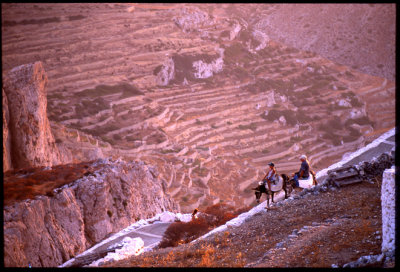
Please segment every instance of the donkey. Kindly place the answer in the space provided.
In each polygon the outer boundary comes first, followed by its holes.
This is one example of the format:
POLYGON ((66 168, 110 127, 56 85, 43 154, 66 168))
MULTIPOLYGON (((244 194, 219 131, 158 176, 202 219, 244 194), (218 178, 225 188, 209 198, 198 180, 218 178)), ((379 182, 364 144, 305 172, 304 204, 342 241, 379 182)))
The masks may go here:
POLYGON ((279 192, 282 190, 286 191, 285 192, 285 199, 287 199, 290 194, 295 187, 294 180, 289 178, 286 174, 281 174, 280 178, 278 180, 276 185, 271 185, 271 192, 267 187, 260 182, 257 188, 251 188, 256 191, 255 192, 257 202, 259 204, 262 193, 265 193, 267 196, 267 206, 269 209, 269 196, 270 194, 272 198, 272 202, 274 202, 274 194, 279 192))

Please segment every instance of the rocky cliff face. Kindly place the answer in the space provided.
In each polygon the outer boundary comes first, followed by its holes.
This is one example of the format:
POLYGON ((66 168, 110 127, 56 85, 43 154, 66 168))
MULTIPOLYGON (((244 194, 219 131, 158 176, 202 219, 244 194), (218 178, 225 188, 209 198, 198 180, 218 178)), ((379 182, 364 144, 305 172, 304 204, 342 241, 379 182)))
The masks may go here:
POLYGON ((54 196, 41 196, 4 207, 4 265, 10 267, 26 267, 30 264, 34 267, 52 267, 59 265, 104 239, 110 234, 120 231, 139 219, 151 217, 165 210, 178 212, 179 208, 176 204, 165 192, 166 185, 156 178, 157 171, 141 162, 127 162, 119 160, 100 159, 90 165, 88 172, 84 177, 54 190, 54 196))
POLYGON ((9 122, 10 117, 9 116, 8 103, 7 98, 5 94, 4 89, 2 89, 2 103, 3 123, 3 172, 4 172, 12 168, 11 159, 10 155, 11 151, 10 149, 11 147, 10 139, 9 122))
MULTIPOLYGON (((41 61, 30 64, 22 65, 14 68, 3 77, 3 87, 7 100, 3 100, 3 106, 5 102, 7 107, 3 107, 3 120, 9 110, 8 134, 7 141, 10 138, 9 148, 3 149, 3 161, 11 161, 13 165, 2 169, 34 167, 42 165, 49 166, 60 163, 59 153, 56 147, 47 116, 47 108, 46 87, 48 80, 41 61)), ((5 125, 3 121, 3 134, 5 133, 4 126, 5 125)), ((3 137, 3 147, 5 145, 3 137)))

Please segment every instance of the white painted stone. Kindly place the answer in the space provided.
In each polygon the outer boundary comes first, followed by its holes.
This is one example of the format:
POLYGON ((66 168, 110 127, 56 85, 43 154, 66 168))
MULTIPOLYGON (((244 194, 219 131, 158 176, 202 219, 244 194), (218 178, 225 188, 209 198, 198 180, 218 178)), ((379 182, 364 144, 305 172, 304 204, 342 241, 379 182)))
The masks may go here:
POLYGON ((164 223, 174 222, 175 220, 175 214, 171 212, 167 211, 166 211, 162 213, 161 212, 159 219, 160 217, 160 221, 164 223))
POLYGON ((304 188, 311 188, 313 185, 313 179, 311 174, 308 179, 299 179, 299 187, 304 188))
POLYGON ((383 175, 381 193, 382 220, 382 252, 392 251, 395 250, 395 170, 394 165, 393 167, 384 171, 383 175))

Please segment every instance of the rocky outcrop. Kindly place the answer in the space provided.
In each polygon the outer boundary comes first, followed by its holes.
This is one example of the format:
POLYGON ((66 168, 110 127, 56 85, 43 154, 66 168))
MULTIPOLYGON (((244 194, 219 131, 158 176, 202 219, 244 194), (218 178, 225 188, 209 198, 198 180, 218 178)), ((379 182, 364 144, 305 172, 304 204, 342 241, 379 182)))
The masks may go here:
POLYGON ((160 86, 167 86, 172 79, 174 79, 175 74, 175 70, 174 61, 171 59, 173 58, 168 58, 164 63, 161 68, 157 75, 156 80, 156 84, 160 86))
POLYGON ((34 267, 53 267, 61 264, 104 239, 109 235, 125 228, 138 220, 148 218, 167 210, 175 212, 179 211, 178 205, 165 194, 166 184, 156 178, 156 171, 142 162, 127 162, 120 160, 101 159, 90 165, 89 169, 95 169, 76 181, 54 190, 54 196, 39 196, 32 200, 26 200, 4 208, 4 264, 8 267, 26 267, 30 264, 34 267))
POLYGON ((214 60, 210 63, 207 63, 201 60, 195 61, 192 65, 195 70, 194 74, 195 78, 207 78, 212 77, 214 73, 218 73, 222 71, 224 62, 223 61, 223 55, 224 49, 221 48, 219 51, 220 57, 214 60))
POLYGON ((9 125, 9 121, 10 117, 9 116, 8 103, 7 98, 5 94, 4 89, 2 89, 2 102, 3 124, 3 172, 12 169, 11 156, 11 147, 9 125))
POLYGON ((180 15, 173 18, 174 23, 186 33, 190 32, 199 31, 200 26, 201 27, 210 26, 215 24, 215 19, 207 13, 197 8, 193 7, 194 8, 183 8, 180 15))
POLYGON ((181 54, 183 55, 175 54, 166 60, 163 65, 160 66, 154 71, 156 84, 160 86, 166 86, 171 83, 175 83, 188 85, 190 81, 195 81, 198 79, 203 79, 208 78, 223 70, 224 60, 223 62, 224 54, 224 48, 217 48, 216 50, 219 54, 208 55, 210 54, 181 54))
MULTIPOLYGON (((13 168, 25 168, 37 166, 50 166, 60 163, 59 154, 50 127, 47 115, 47 100, 46 96, 47 92, 46 87, 48 80, 41 61, 30 64, 22 65, 14 68, 5 75, 3 79, 3 87, 7 98, 9 114, 9 132, 8 136, 12 135, 10 145, 10 155, 13 168)), ((3 151, 3 161, 8 160, 8 153, 3 151)), ((5 114, 3 109, 3 120, 5 114)))

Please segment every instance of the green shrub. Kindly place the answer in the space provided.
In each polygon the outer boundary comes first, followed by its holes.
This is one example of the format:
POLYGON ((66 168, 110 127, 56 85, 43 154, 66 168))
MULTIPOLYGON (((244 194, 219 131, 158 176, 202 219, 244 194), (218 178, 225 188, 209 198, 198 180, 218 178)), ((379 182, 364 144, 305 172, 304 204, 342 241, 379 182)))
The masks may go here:
POLYGON ((52 17, 50 18, 37 19, 33 19, 27 20, 25 19, 21 21, 7 21, 7 20, 3 22, 3 26, 11 26, 20 25, 39 24, 39 25, 41 24, 57 22, 60 22, 60 18, 58 17, 52 17))
POLYGON ((295 125, 297 122, 297 117, 295 112, 291 110, 284 110, 282 111, 284 118, 285 116, 286 122, 287 124, 291 125, 295 125))
POLYGON ((356 137, 360 137, 362 134, 356 129, 350 127, 349 129, 350 133, 350 136, 356 137))
POLYGON ((300 141, 301 139, 301 137, 299 136, 293 136, 290 138, 290 142, 295 143, 300 141))
POLYGON ((68 16, 69 21, 76 20, 80 20, 86 18, 85 16, 81 15, 77 15, 73 16, 68 16))
POLYGON ((341 97, 344 98, 351 98, 355 97, 355 93, 351 91, 347 91, 349 92, 345 92, 341 93, 341 97))
POLYGON ((242 43, 238 42, 234 42, 231 46, 227 47, 224 52, 224 61, 229 64, 236 63, 244 62, 245 61, 252 60, 252 56, 251 55, 247 50, 242 43))
POLYGON ((351 105, 354 107, 359 107, 363 106, 363 103, 359 101, 356 97, 352 97, 350 101, 351 105))
POLYGON ((122 91, 120 98, 121 99, 133 96, 144 95, 144 93, 139 90, 136 86, 134 86, 127 84, 121 84, 120 87, 122 91))
POLYGON ((354 136, 348 135, 350 136, 343 136, 343 142, 348 143, 348 142, 352 142, 358 139, 359 138, 354 136))
POLYGON ((138 90, 137 89, 137 88, 126 83, 119 83, 121 84, 113 85, 106 85, 102 84, 97 86, 93 89, 86 89, 82 91, 75 93, 75 95, 82 98, 85 97, 96 97, 109 95, 113 94, 126 92, 127 93, 133 95, 142 95, 143 93, 138 90))
POLYGON ((338 136, 334 138, 333 137, 332 142, 334 146, 338 146, 341 145, 341 138, 342 137, 338 136))
POLYGON ((345 126, 347 127, 355 123, 361 125, 373 125, 373 123, 369 118, 368 116, 364 116, 354 119, 349 119, 345 122, 345 126))
POLYGON ((114 134, 113 137, 114 140, 122 140, 122 137, 118 134, 114 134))
POLYGON ((177 153, 183 149, 180 148, 177 148, 173 149, 166 149, 161 151, 162 154, 175 153, 177 153))
POLYGON ((325 129, 325 131, 322 136, 323 139, 329 140, 333 143, 332 144, 336 146, 341 145, 342 136, 335 134, 336 130, 333 129, 328 126, 327 125, 327 129, 325 129))
MULTIPOLYGON (((303 110, 299 109, 297 113, 291 110, 283 110, 271 109, 266 117, 264 114, 259 115, 262 117, 262 118, 272 122, 279 119, 283 115, 286 120, 287 124, 291 125, 292 126, 297 124, 298 123, 304 123, 313 120, 311 117, 306 114, 303 110)), ((294 104, 297 102, 293 102, 294 104)))
POLYGON ((208 172, 209 172, 206 168, 202 168, 199 166, 193 169, 193 173, 197 174, 198 176, 203 177, 207 176, 208 172))
POLYGON ((230 31, 229 30, 225 30, 220 33, 220 38, 226 38, 224 37, 229 38, 230 36, 230 31))
POLYGON ((113 214, 112 211, 108 210, 107 209, 107 213, 110 218, 111 218, 113 214))
POLYGON ((128 135, 130 136, 126 136, 126 140, 131 141, 135 141, 140 140, 142 139, 137 136, 128 135))
POLYGON ((153 71, 153 75, 155 75, 156 76, 161 70, 163 66, 164 65, 158 65, 153 71))
POLYGON ((253 131, 255 131, 257 129, 257 125, 254 123, 252 123, 248 125, 240 125, 239 124, 238 129, 243 130, 249 129, 253 131))
POLYGON ((338 130, 342 129, 342 126, 340 118, 338 116, 334 116, 333 119, 331 119, 329 120, 327 125, 329 125, 327 126, 333 129, 338 130))

